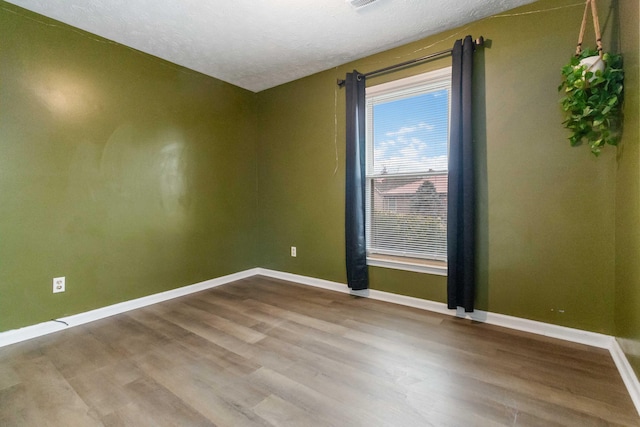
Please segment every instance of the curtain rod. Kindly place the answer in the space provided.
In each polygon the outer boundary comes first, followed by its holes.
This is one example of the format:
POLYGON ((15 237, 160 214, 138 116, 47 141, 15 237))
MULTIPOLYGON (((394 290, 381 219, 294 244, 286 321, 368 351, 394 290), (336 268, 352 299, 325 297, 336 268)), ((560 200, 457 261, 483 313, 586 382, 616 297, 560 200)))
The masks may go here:
MULTIPOLYGON (((451 54, 452 49, 449 49, 433 53, 422 57, 407 61, 363 74, 365 78, 390 71, 410 65, 428 60, 447 55, 451 54)), ((478 39, 474 40, 474 46, 484 46, 484 39, 481 35, 478 39)), ((338 86, 342 87, 345 83, 345 80, 339 79, 337 81, 338 86)))

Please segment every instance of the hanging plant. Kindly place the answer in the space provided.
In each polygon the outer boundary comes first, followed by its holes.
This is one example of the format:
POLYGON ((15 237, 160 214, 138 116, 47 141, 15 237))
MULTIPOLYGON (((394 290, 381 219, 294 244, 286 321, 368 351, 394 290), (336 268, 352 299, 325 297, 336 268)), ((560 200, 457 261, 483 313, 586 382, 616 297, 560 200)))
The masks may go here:
POLYGON ((560 100, 567 119, 562 124, 572 132, 569 140, 571 145, 576 146, 585 142, 589 144, 594 155, 599 155, 603 146, 607 145, 617 145, 620 127, 620 107, 622 102, 623 88, 623 81, 622 60, 620 55, 608 54, 603 54, 604 70, 591 71, 588 65, 580 64, 581 59, 592 57, 595 51, 589 49, 582 52, 580 56, 571 58, 570 63, 562 68, 563 81, 559 89, 564 91, 564 97, 560 100))
POLYGON ((575 146, 588 143, 593 154, 598 156, 605 145, 617 145, 621 126, 621 110, 624 78, 621 55, 607 53, 603 54, 599 27, 595 5, 595 0, 587 0, 579 41, 575 56, 571 58, 570 62, 562 68, 563 81, 559 87, 559 91, 564 91, 564 95, 561 99, 561 103, 566 119, 563 123, 565 127, 571 131, 569 139, 571 145, 575 146), (597 40, 597 50, 587 49, 582 51, 581 47, 587 15, 587 11, 590 5, 592 11, 597 40))

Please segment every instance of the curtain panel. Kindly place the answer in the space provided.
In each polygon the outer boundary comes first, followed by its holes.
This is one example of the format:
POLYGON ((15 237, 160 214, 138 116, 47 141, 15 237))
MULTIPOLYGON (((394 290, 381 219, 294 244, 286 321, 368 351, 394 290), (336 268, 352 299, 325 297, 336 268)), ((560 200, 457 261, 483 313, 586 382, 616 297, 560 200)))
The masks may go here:
POLYGON ((474 42, 470 35, 463 40, 456 40, 452 52, 451 122, 450 127, 447 238, 448 257, 447 304, 449 309, 463 308, 467 312, 474 311, 475 285, 475 196, 473 139, 472 124, 472 83, 474 42))
POLYGON ((365 76, 354 70, 352 73, 347 73, 345 82, 346 96, 346 174, 345 227, 346 259, 346 266, 348 286, 354 290, 368 289, 368 271, 366 258, 365 211, 366 174, 365 167, 366 158, 365 133, 365 76))

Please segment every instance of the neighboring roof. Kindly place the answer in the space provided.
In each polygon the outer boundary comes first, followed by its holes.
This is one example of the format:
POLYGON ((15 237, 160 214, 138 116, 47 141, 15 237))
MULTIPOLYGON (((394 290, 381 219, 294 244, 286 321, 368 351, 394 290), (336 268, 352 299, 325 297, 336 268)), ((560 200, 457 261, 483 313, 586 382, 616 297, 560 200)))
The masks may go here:
POLYGON ((431 181, 434 185, 434 187, 437 193, 447 193, 447 180, 440 176, 435 176, 433 177, 425 178, 382 192, 380 193, 384 196, 399 195, 412 195, 416 193, 422 184, 426 181, 431 181))

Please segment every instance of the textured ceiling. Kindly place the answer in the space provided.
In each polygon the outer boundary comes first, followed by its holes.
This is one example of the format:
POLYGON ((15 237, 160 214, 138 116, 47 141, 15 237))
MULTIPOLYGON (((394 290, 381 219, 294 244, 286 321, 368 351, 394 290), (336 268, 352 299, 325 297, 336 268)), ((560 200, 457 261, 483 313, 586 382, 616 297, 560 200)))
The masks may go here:
POLYGON ((359 58, 432 35, 520 5, 531 3, 535 0, 378 0, 357 10, 344 0, 9 0, 9 2, 106 38, 255 92, 279 85, 359 58))

